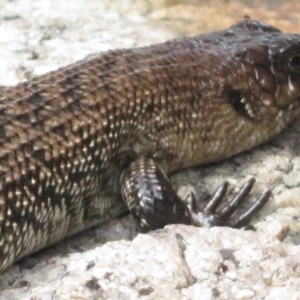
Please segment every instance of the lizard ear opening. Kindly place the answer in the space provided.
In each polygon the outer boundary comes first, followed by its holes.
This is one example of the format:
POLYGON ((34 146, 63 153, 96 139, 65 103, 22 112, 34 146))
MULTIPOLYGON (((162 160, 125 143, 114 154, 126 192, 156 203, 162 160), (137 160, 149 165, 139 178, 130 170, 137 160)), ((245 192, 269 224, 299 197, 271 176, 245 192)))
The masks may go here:
POLYGON ((253 107, 252 107, 251 103, 245 93, 239 90, 232 89, 230 88, 226 88, 225 91, 225 97, 229 103, 230 103, 237 113, 246 118, 252 120, 255 118, 254 113, 253 107))

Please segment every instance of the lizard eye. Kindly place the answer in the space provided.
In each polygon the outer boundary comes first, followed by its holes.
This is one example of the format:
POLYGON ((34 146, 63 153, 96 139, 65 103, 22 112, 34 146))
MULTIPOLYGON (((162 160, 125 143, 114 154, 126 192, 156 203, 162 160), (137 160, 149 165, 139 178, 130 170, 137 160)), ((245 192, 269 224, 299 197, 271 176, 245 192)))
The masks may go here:
POLYGON ((300 52, 296 52, 292 53, 288 59, 288 66, 291 70, 295 72, 300 73, 300 52))

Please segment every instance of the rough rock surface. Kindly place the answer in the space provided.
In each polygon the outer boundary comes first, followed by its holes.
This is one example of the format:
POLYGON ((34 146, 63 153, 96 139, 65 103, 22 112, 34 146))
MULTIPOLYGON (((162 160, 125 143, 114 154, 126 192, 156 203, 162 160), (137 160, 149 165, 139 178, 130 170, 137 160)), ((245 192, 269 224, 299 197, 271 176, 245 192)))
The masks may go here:
MULTIPOLYGON (((2 299, 146 299, 268 299, 290 299, 300 299, 300 278, 299 247, 281 243, 275 238, 263 233, 246 232, 225 228, 216 228, 212 229, 173 225, 162 230, 146 234, 140 234, 131 241, 108 242, 102 246, 65 256, 53 255, 51 259, 42 261, 32 269, 22 275, 23 287, 8 288, 2 292, 2 299)), ((9 271, 7 278, 12 276, 9 271)))

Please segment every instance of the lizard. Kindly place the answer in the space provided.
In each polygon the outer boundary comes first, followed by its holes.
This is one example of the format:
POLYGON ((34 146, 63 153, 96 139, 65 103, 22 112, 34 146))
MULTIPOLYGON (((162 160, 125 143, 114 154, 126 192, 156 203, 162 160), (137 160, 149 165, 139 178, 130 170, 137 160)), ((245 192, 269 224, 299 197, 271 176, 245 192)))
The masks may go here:
POLYGON ((193 37, 184 37, 140 48, 111 50, 98 54, 52 72, 0 90, 0 273, 19 259, 76 233, 118 216, 129 210, 143 230, 155 230, 173 223, 192 225, 224 226, 241 227, 270 199, 271 190, 264 192, 251 207, 239 216, 235 218, 236 209, 249 193, 255 181, 251 178, 242 188, 235 198, 221 209, 219 207, 228 186, 226 182, 218 189, 202 212, 197 209, 193 195, 188 203, 179 198, 167 176, 174 171, 221 160, 266 142, 278 134, 300 115, 300 35, 283 33, 278 29, 262 22, 246 19, 224 30, 201 34, 193 37))

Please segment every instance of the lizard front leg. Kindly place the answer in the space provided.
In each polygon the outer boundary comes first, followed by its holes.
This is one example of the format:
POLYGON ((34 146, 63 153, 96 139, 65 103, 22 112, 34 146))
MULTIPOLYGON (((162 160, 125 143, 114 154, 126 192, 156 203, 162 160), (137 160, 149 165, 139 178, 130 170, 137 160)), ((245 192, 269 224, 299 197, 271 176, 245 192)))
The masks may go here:
POLYGON ((231 218, 231 217, 250 192, 255 181, 253 178, 246 182, 234 199, 217 212, 217 210, 226 193, 228 183, 226 182, 219 187, 202 212, 197 212, 193 194, 191 205, 187 205, 175 192, 169 179, 159 164, 153 158, 141 157, 131 163, 121 176, 122 196, 130 211, 143 230, 153 230, 161 228, 168 224, 178 223, 199 226, 228 226, 237 228, 246 224, 266 203, 270 197, 271 191, 267 190, 252 206, 238 217, 231 218))

